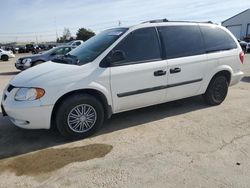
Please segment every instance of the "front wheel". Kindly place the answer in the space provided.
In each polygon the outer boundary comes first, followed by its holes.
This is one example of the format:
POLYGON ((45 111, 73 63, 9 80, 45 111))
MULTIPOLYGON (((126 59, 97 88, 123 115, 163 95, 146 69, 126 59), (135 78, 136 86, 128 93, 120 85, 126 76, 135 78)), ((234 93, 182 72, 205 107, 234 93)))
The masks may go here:
POLYGON ((228 91, 228 82, 225 76, 218 76, 214 78, 213 78, 210 83, 207 89, 205 94, 203 96, 204 99, 207 104, 212 105, 220 105, 225 99, 227 95, 228 91))
POLYGON ((87 94, 79 94, 70 97, 63 101, 59 107, 56 116, 56 121, 57 127, 60 133, 65 137, 69 139, 80 139, 85 138, 94 134, 103 123, 104 119, 104 110, 102 105, 99 100, 92 96, 87 94))
POLYGON ((2 55, 1 58, 2 61, 8 61, 9 57, 6 55, 2 55))

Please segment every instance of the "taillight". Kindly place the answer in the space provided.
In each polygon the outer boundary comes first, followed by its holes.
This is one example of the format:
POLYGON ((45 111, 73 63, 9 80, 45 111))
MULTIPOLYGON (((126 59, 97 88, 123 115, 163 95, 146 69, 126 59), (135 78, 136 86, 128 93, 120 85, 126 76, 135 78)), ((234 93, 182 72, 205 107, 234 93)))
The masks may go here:
POLYGON ((239 57, 242 64, 244 63, 244 55, 245 55, 243 51, 241 53, 240 51, 239 57))

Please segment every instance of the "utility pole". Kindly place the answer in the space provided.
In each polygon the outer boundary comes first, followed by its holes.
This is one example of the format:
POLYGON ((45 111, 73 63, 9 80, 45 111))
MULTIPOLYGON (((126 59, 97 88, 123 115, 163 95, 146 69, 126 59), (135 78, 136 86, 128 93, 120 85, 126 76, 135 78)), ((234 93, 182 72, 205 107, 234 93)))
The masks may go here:
POLYGON ((55 24, 56 36, 56 42, 58 38, 58 36, 57 25, 57 21, 55 16, 55 24))
POLYGON ((120 27, 122 23, 121 22, 119 19, 118 23, 118 27, 120 27))

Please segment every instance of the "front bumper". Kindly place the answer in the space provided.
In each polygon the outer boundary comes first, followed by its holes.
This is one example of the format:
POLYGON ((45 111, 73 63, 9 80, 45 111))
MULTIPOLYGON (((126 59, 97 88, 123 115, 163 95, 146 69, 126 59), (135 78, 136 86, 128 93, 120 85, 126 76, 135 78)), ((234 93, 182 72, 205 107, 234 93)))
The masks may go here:
POLYGON ((15 67, 19 70, 25 70, 26 69, 24 65, 19 63, 15 63, 15 67))
POLYGON ((4 95, 8 97, 3 98, 1 108, 2 106, 2 109, 3 115, 7 115, 14 124, 19 127, 26 129, 50 129, 51 116, 53 107, 52 105, 46 106, 41 104, 40 100, 32 101, 15 101, 14 99, 15 93, 19 89, 15 88, 9 92, 5 89, 4 95))
POLYGON ((9 58, 15 58, 15 55, 13 54, 8 54, 9 58))
POLYGON ((27 63, 29 64, 25 63, 27 64, 21 62, 24 61, 22 59, 18 59, 15 64, 15 67, 20 70, 25 70, 31 67, 32 63, 33 62, 27 63))

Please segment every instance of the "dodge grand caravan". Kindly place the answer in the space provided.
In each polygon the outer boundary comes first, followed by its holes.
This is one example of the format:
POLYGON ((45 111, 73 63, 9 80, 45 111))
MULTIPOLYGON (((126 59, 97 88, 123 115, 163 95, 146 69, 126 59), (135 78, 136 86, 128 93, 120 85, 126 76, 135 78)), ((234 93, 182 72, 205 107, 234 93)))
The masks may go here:
POLYGON ((228 91, 228 87, 237 84, 241 79, 243 75, 241 68, 244 58, 244 54, 237 40, 226 28, 209 23, 171 22, 165 21, 152 21, 128 28, 117 28, 107 30, 92 38, 60 59, 50 61, 32 68, 17 75, 5 89, 1 105, 3 114, 8 116, 15 125, 27 129, 50 129, 54 124, 63 136, 74 139, 84 138, 93 134, 102 124, 105 118, 110 118, 112 114, 198 95, 203 95, 205 102, 211 105, 220 105, 226 97, 228 91), (186 47, 180 49, 179 43, 186 47))

